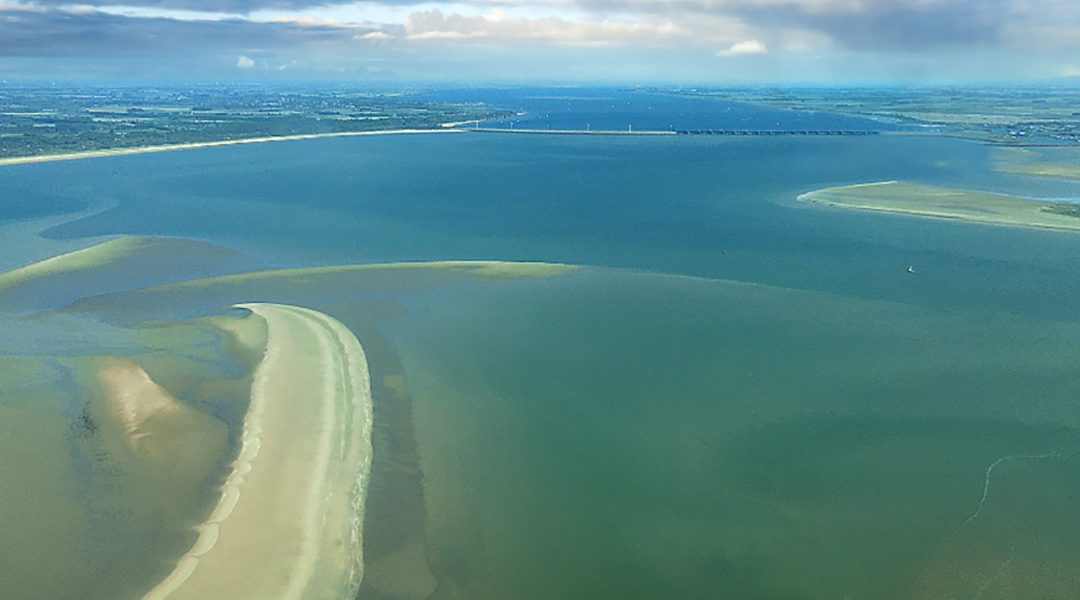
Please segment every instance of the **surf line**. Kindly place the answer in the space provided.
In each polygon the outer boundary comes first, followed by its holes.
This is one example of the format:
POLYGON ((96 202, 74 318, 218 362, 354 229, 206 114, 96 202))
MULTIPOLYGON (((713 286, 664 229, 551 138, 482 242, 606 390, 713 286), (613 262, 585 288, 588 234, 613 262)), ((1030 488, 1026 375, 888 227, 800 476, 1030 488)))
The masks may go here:
POLYGON ((1041 460, 1059 457, 1061 455, 1055 452, 1035 455, 1007 455, 999 458, 989 465, 985 473, 984 485, 982 495, 978 504, 975 510, 961 525, 957 527, 958 530, 969 524, 979 517, 989 498, 992 476, 994 469, 1004 462, 1012 460, 1041 460))

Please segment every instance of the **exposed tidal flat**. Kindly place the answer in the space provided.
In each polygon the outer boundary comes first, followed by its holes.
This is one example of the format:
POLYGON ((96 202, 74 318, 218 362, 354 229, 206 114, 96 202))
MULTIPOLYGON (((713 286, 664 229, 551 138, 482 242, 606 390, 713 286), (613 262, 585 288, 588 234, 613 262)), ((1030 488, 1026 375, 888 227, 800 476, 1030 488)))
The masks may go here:
POLYGON ((1002 172, 1026 175, 1038 177, 1044 177, 1080 180, 1080 148, 1073 146, 1065 146, 1035 149, 1027 148, 1008 148, 1001 151, 995 168, 1002 172))
MULTIPOLYGON (((0 562, 2 592, 20 597, 141 597, 169 579, 187 556, 207 557, 175 591, 215 597, 199 570, 236 535, 227 526, 254 497, 302 508, 319 482, 363 482, 363 524, 335 517, 319 535, 295 537, 278 528, 234 527, 303 547, 363 535, 361 598, 687 597, 918 598, 1069 597, 1080 575, 1077 380, 1080 236, 1065 232, 822 209, 794 201, 807 190, 893 179, 1045 198, 1076 196, 1075 184, 995 172, 993 151, 963 141, 897 137, 859 140, 718 140, 422 135, 410 138, 329 139, 5 167, 0 173, 0 197, 17 205, 29 189, 75 211, 106 200, 113 208, 48 224, 31 259, 4 245, 5 264, 30 264, 50 242, 68 254, 79 239, 114 241, 0 277, 6 338, 1 342, 0 422, 5 429, 4 474, 2 536, 30 540, 0 562), (294 320, 276 347, 294 355, 272 371, 302 382, 361 364, 315 341, 331 330, 362 345, 371 388, 371 466, 366 477, 345 454, 319 452, 337 433, 319 426, 319 406, 342 406, 316 382, 283 400, 280 429, 265 423, 256 460, 245 460, 258 382, 272 356, 275 324, 232 306, 249 303, 303 307, 343 327, 330 330, 294 320), (167 419, 157 432, 187 431, 206 440, 175 482, 189 493, 163 495, 137 449, 155 436, 127 435, 106 409, 117 375, 167 419), (218 511, 238 472, 255 477, 262 459, 289 468, 270 448, 287 433, 301 465, 338 464, 350 477, 319 477, 326 469, 302 468, 285 495, 243 491, 226 519, 218 511), (59 574, 45 558, 55 551, 77 567, 59 574), (202 536, 208 523, 222 525, 211 551, 202 536), (196 257, 157 270, 174 254, 196 257)), ((302 574, 309 552, 295 551, 282 560, 302 574)), ((258 580, 228 596, 251 598, 258 580)), ((324 564, 347 582, 349 569, 324 564)))
POLYGON ((894 181, 885 181, 821 189, 803 194, 797 198, 801 201, 835 207, 890 212, 921 216, 958 219, 993 224, 1071 230, 1080 230, 1080 202, 1054 202, 976 191, 937 187, 894 181))

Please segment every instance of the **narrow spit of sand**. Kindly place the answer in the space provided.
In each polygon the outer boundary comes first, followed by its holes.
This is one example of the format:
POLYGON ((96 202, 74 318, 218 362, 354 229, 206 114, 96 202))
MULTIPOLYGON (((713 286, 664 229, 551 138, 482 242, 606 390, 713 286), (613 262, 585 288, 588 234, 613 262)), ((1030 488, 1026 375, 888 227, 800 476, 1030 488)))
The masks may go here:
POLYGON ((452 128, 438 128, 436 129, 408 129, 350 132, 341 132, 258 137, 242 139, 149 146, 109 149, 67 153, 6 158, 0 159, 0 166, 49 162, 115 156, 121 156, 191 149, 259 143, 341 137, 404 134, 461 132, 452 128))
POLYGON ((143 597, 148 600, 225 598, 248 599, 353 598, 363 576, 362 529, 365 491, 370 472, 372 411, 370 383, 365 353, 356 338, 343 324, 322 313, 300 307, 270 304, 238 304, 267 323, 267 351, 255 371, 250 406, 244 420, 240 451, 222 488, 221 498, 206 521, 197 527, 198 539, 165 579, 143 597))

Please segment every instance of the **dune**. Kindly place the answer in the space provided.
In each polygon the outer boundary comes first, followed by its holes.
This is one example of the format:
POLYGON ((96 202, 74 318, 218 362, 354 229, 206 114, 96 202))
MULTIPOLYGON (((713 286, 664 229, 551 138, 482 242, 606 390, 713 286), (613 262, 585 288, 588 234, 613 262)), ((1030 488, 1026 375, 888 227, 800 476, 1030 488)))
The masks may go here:
POLYGON ((244 599, 353 598, 363 576, 362 523, 366 485, 370 472, 372 411, 369 375, 363 349, 347 327, 325 314, 294 306, 267 304, 238 304, 266 322, 266 352, 255 370, 250 406, 244 419, 241 446, 210 516, 198 526, 198 540, 179 560, 171 573, 144 596, 147 600, 225 598, 244 599))

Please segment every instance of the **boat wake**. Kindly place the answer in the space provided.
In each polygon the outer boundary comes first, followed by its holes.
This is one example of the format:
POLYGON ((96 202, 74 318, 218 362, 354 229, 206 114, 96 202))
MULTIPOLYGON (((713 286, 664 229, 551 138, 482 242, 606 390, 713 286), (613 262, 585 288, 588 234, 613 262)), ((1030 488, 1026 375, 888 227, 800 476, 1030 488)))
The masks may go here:
POLYGON ((974 512, 957 528, 958 530, 968 525, 979 517, 983 510, 989 498, 993 472, 998 466, 1007 461, 1020 460, 1040 460, 1054 458, 1060 456, 1056 453, 1046 453, 1035 455, 1009 455, 999 458, 989 465, 985 473, 984 484, 982 494, 978 504, 974 512))

